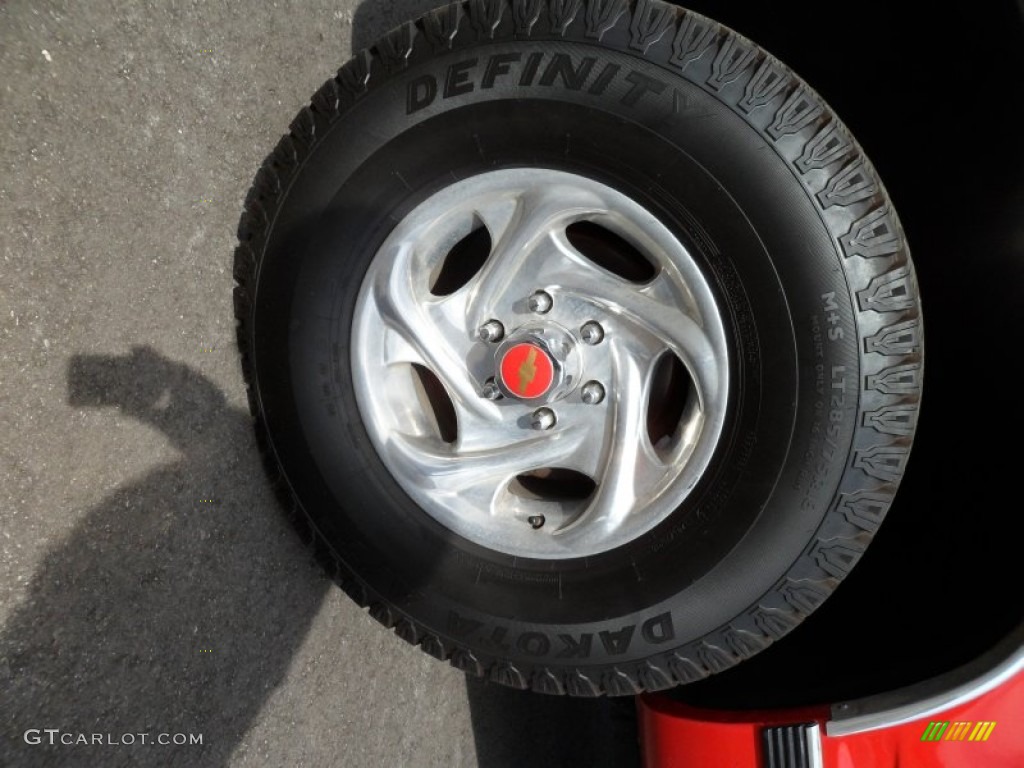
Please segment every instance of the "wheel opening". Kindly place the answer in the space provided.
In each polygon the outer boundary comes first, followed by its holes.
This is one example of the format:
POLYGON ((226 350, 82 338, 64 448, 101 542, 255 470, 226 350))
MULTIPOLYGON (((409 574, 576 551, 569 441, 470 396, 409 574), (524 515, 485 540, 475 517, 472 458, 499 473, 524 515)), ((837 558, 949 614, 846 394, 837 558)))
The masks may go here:
POLYGON ((635 283, 647 283, 657 275, 657 268, 642 252, 619 235, 600 225, 590 221, 579 221, 567 227, 566 234, 571 244, 580 254, 604 269, 628 281, 635 283))
POLYGON ((578 502, 588 500, 596 489, 596 484, 591 478, 584 474, 573 470, 561 468, 542 468, 518 475, 510 484, 509 490, 513 495, 529 499, 560 502, 578 502))
POLYGON ((454 443, 457 438, 457 418, 454 406, 444 386, 435 374, 427 368, 418 364, 413 364, 414 380, 419 398, 424 410, 428 415, 438 437, 444 442, 450 444, 454 443))
POLYGON ((480 270, 490 255, 492 247, 492 242, 489 230, 477 219, 472 231, 453 246, 434 276, 430 290, 433 295, 440 296, 450 295, 466 285, 480 270))
POLYGON ((662 355, 655 367, 652 376, 647 414, 647 430, 651 444, 659 454, 667 453, 673 446, 683 417, 694 390, 693 383, 688 371, 677 355, 669 352, 662 355))

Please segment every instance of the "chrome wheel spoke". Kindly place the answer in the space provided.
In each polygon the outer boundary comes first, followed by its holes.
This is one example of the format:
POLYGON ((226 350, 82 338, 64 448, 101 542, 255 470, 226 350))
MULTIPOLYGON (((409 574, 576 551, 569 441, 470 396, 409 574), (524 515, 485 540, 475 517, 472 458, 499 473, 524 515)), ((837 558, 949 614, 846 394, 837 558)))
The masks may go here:
POLYGON ((488 227, 494 243, 491 255, 480 272, 471 283, 472 292, 467 309, 467 322, 481 324, 501 308, 527 296, 530 287, 544 282, 546 274, 565 267, 568 254, 560 245, 558 237, 567 223, 580 216, 601 213, 606 209, 600 197, 571 186, 555 184, 549 187, 534 187, 518 195, 511 204, 507 198, 475 207, 477 214, 488 227))
POLYGON ((439 446, 436 441, 405 435, 394 435, 387 446, 392 468, 399 474, 422 483, 443 498, 471 498, 490 507, 497 492, 506 487, 515 476, 540 468, 576 463, 571 459, 586 436, 583 430, 562 430, 552 439, 548 436, 530 436, 512 444, 496 445, 475 450, 457 450, 439 446))
POLYGON ((625 344, 612 342, 610 354, 613 365, 612 389, 616 394, 606 417, 598 469, 596 474, 597 488, 595 496, 583 515, 568 530, 586 525, 594 525, 607 532, 617 529, 634 509, 638 500, 664 479, 666 468, 657 457, 646 433, 646 407, 650 366, 639 360, 625 344))
POLYGON ((410 276, 396 268, 381 279, 375 287, 373 296, 379 318, 403 343, 387 340, 381 350, 386 365, 405 362, 422 364, 433 372, 444 384, 456 408, 465 418, 488 418, 488 410, 480 400, 478 392, 471 377, 466 372, 466 359, 473 346, 456 318, 463 314, 464 297, 455 296, 440 300, 425 295, 416 289, 410 276))
POLYGON ((712 400, 717 401, 722 384, 721 370, 723 362, 713 343, 701 325, 685 308, 661 299, 668 293, 667 278, 661 276, 650 284, 639 289, 624 282, 609 280, 592 266, 556 276, 562 292, 578 299, 589 297, 593 302, 624 322, 651 335, 655 343, 648 345, 649 353, 656 353, 659 346, 673 351, 687 367, 694 378, 702 405, 712 400))

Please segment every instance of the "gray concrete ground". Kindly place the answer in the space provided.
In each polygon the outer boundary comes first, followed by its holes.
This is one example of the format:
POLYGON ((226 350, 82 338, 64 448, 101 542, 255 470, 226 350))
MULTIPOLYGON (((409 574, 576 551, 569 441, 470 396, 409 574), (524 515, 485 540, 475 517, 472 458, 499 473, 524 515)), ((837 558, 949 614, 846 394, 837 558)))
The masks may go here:
POLYGON ((549 701, 472 682, 387 633, 321 577, 279 512, 256 456, 233 339, 231 258, 241 202, 258 165, 309 95, 348 57, 352 40, 363 46, 402 18, 433 2, 326 2, 11 2, 0 5, 0 660, 0 765, 335 765, 350 766, 628 764, 632 748, 598 747, 594 715, 607 716, 608 706, 549 701), (60 744, 101 733, 106 742, 201 733, 201 745, 116 744, 60 744))

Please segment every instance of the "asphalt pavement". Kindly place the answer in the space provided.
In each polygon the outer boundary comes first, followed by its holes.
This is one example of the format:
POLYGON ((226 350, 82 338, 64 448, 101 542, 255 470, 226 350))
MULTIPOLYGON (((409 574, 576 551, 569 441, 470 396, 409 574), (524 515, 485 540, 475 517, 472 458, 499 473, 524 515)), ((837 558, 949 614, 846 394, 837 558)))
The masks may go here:
POLYGON ((636 760, 628 703, 546 699, 469 680, 386 631, 324 579, 285 520, 263 476, 251 430, 233 335, 231 262, 238 216, 253 174, 300 107, 351 53, 432 2, 121 2, 5 3, 0 6, 0 725, 0 765, 401 766, 630 765, 636 760))

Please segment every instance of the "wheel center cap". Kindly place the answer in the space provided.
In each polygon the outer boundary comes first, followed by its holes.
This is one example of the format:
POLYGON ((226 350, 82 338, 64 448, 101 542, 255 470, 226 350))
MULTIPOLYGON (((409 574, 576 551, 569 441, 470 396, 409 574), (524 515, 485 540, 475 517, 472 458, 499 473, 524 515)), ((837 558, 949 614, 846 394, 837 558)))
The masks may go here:
POLYGON ((542 398, 549 393, 554 385, 556 376, 556 363, 545 349, 537 344, 529 342, 521 342, 513 345, 504 351, 499 360, 498 371, 502 388, 514 397, 525 400, 534 400, 542 398))

